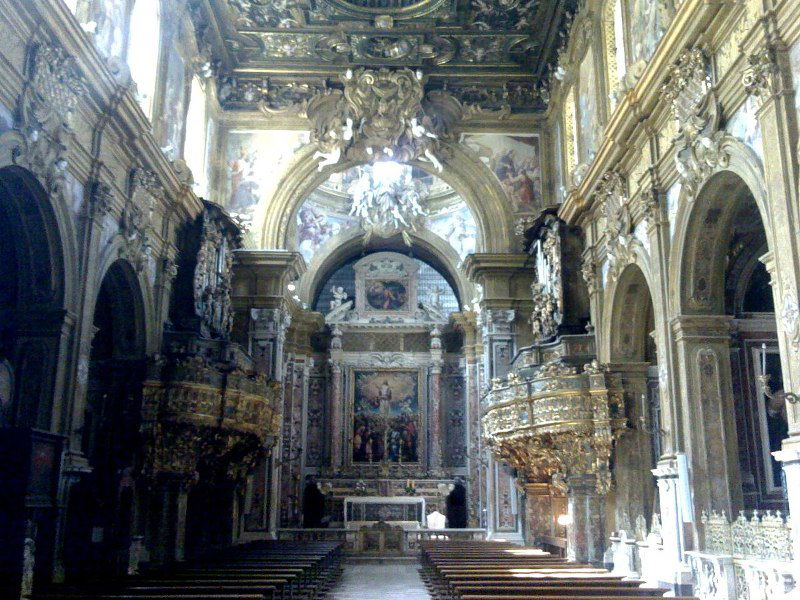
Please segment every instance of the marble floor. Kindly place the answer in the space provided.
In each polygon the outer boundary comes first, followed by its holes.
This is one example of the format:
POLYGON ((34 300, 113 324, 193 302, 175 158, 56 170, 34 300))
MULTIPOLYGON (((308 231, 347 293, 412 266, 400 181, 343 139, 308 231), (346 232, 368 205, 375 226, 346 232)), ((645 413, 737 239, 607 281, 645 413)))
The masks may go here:
POLYGON ((427 600, 431 598, 418 574, 419 563, 415 561, 394 561, 388 560, 379 564, 352 560, 345 562, 343 574, 338 584, 332 591, 329 597, 336 600, 427 600))

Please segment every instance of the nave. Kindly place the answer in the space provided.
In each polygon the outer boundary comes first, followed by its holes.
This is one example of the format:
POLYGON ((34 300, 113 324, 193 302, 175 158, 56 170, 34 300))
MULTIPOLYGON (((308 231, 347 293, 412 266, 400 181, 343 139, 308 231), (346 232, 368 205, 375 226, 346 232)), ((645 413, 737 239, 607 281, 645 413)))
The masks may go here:
POLYGON ((664 596, 669 589, 649 586, 645 581, 610 572, 603 568, 571 562, 542 550, 504 542, 440 541, 422 542, 419 556, 372 558, 347 557, 342 551, 342 545, 334 543, 253 542, 231 551, 216 552, 170 568, 146 570, 133 575, 91 579, 79 583, 42 586, 33 596, 32 600, 364 600, 512 600, 522 598, 544 600, 588 598, 599 600, 631 600, 664 596))
POLYGON ((577 575, 563 593, 670 593, 710 600, 795 600, 800 580, 800 0, 0 0, 0 600, 122 597, 313 598, 426 593, 434 597, 531 592, 529 578, 550 594, 560 593, 550 570, 566 559, 577 575), (466 544, 456 554, 459 584, 420 545, 443 540, 466 544), (503 542, 548 551, 507 564, 503 542))

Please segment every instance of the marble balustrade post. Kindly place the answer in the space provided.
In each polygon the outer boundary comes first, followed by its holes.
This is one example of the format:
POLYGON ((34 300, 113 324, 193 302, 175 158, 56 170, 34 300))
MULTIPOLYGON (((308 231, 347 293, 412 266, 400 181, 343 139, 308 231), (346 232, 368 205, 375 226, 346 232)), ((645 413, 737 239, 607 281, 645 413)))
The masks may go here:
POLYGON ((691 577, 691 573, 683 562, 685 546, 684 525, 683 521, 677 464, 674 458, 662 458, 658 463, 657 468, 651 471, 656 478, 659 491, 659 502, 662 544, 663 550, 658 572, 658 585, 672 589, 677 593, 689 593, 690 589, 689 584, 691 577))
MULTIPOLYGON (((800 515, 800 449, 796 447, 787 448, 788 444, 784 441, 784 449, 772 453, 776 460, 781 461, 785 477, 785 482, 790 515, 800 515)), ((793 576, 795 581, 800 581, 800 526, 792 525, 791 530, 792 554, 794 558, 793 565, 794 569, 793 576)))

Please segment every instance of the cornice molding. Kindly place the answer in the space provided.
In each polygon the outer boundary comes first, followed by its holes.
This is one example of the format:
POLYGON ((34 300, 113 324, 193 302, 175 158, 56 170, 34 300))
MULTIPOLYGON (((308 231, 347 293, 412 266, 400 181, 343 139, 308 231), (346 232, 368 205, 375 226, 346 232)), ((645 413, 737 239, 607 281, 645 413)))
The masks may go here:
POLYGON ((568 223, 576 223, 582 214, 592 207, 592 192, 603 173, 621 161, 629 149, 629 145, 621 142, 628 139, 642 126, 642 122, 660 112, 659 108, 666 104, 661 91, 661 83, 666 77, 670 67, 685 48, 694 46, 703 38, 711 21, 722 11, 729 11, 737 8, 724 5, 687 1, 681 5, 638 82, 622 98, 606 124, 604 138, 595 158, 580 184, 569 192, 559 211, 559 216, 568 223))

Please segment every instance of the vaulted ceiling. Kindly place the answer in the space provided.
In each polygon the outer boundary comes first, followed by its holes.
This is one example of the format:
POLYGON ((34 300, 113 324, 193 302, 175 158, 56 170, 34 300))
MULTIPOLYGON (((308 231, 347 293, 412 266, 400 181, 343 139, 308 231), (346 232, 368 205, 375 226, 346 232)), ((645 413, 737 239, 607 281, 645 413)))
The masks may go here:
POLYGON ((316 93, 337 85, 344 70, 350 67, 406 67, 423 70, 428 77, 428 89, 447 89, 464 103, 480 110, 526 112, 545 109, 547 98, 545 83, 577 0, 192 0, 191 4, 200 43, 210 57, 218 74, 220 103, 227 109, 261 109, 270 112, 301 111, 305 101, 316 93))

